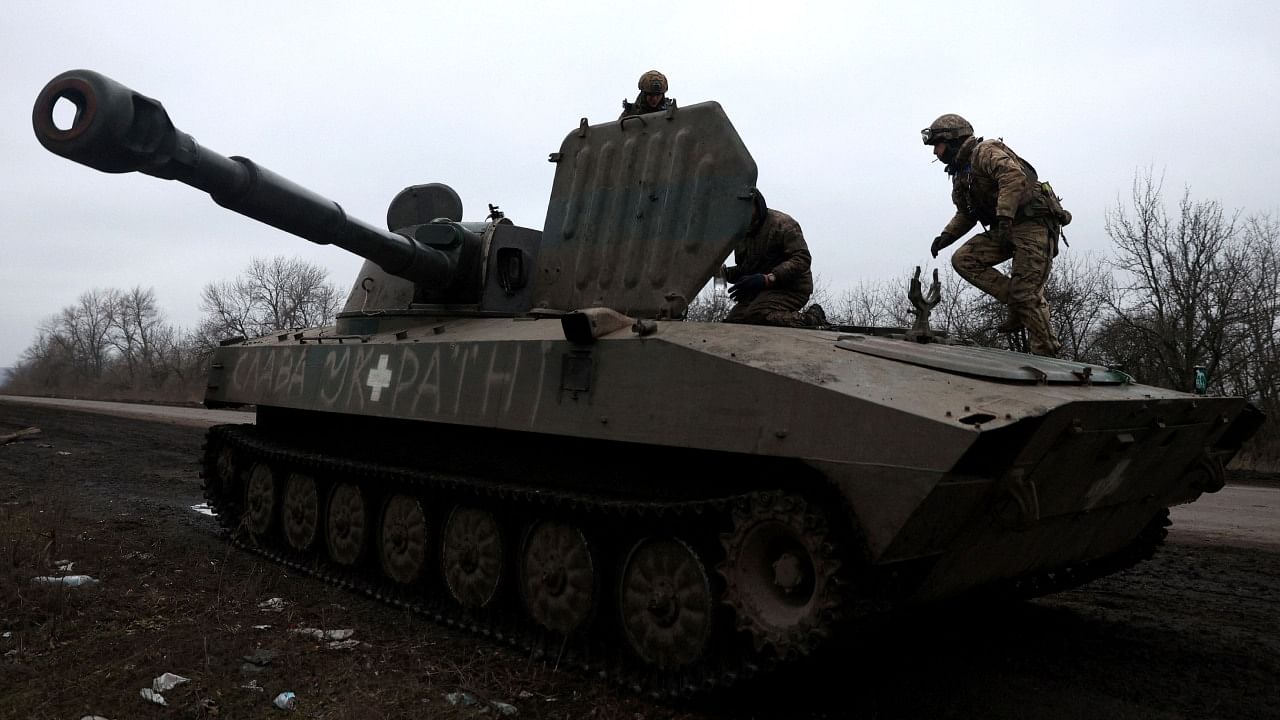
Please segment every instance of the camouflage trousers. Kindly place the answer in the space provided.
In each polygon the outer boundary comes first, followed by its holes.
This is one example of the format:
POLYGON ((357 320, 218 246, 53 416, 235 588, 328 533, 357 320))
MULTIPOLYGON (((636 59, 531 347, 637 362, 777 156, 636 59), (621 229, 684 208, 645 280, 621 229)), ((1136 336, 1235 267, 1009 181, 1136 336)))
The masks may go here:
POLYGON ((1044 297, 1043 290, 1051 269, 1056 231, 1040 220, 1026 220, 1013 224, 1011 242, 999 240, 989 231, 976 235, 955 251, 952 257, 953 268, 967 281, 1007 306, 1012 319, 1019 320, 1027 332, 1031 353, 1044 356, 1056 356, 1061 346, 1051 330, 1049 307, 1044 297), (1012 258, 1011 275, 1007 276, 994 267, 1012 258))
POLYGON ((790 327, 811 327, 815 324, 809 315, 799 312, 809 298, 809 293, 784 290, 763 290, 748 302, 737 302, 723 322, 790 327))

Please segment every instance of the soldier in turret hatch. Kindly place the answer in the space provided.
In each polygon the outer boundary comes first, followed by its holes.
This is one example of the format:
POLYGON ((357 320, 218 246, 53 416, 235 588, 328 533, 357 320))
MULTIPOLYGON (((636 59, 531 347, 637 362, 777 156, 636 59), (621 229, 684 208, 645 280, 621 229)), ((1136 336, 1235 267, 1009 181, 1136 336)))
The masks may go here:
POLYGON ((640 78, 638 82, 639 93, 634 102, 623 101, 623 110, 619 119, 631 116, 667 110, 676 106, 676 99, 666 97, 668 86, 667 78, 660 72, 653 69, 644 73, 640 78))
POLYGON ((787 214, 768 208, 761 193, 752 189, 752 219, 747 233, 739 242, 734 254, 735 266, 724 268, 723 275, 731 285, 728 295, 736 302, 724 322, 792 327, 821 327, 826 325, 826 315, 820 305, 815 304, 800 312, 812 293, 811 256, 798 223, 787 214))
POLYGON ((1032 354, 1055 357, 1061 346, 1051 330, 1049 308, 1043 292, 1057 248, 1061 226, 1070 222, 1070 214, 1063 209, 1047 183, 1040 183, 1035 169, 1001 141, 974 137, 973 127, 960 115, 944 114, 921 132, 924 144, 931 146, 952 180, 952 199, 957 212, 930 246, 933 257, 981 222, 985 231, 974 236, 952 255, 952 265, 963 278, 1008 307, 1009 318, 998 328, 1000 332, 1014 332, 1025 327, 1032 354), (1011 275, 1005 275, 994 267, 1012 258, 1011 275))

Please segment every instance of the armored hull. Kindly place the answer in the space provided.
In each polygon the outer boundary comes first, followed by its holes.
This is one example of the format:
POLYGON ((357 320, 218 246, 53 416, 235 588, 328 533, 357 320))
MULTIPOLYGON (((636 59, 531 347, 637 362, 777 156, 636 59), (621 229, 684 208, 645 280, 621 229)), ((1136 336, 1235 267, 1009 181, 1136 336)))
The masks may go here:
POLYGON ((1030 596, 1078 584, 1140 561, 1162 540, 1169 507, 1222 487, 1222 468, 1260 421, 1243 399, 1193 396, 1141 385, 1107 368, 986 349, 843 332, 682 322, 683 304, 711 277, 745 227, 756 166, 714 102, 577 130, 550 157, 558 166, 543 232, 518 227, 497 216, 469 225, 443 186, 414 186, 393 201, 386 233, 327 210, 331 205, 243 159, 210 154, 172 126, 157 103, 86 70, 57 77, 36 104, 36 132, 51 150, 107 171, 137 170, 182 180, 211 192, 220 204, 318 242, 331 242, 370 258, 335 325, 225 343, 212 354, 206 404, 256 406, 257 424, 212 428, 204 457, 207 496, 235 542, 306 572, 658 693, 682 693, 734 681, 812 652, 869 616, 982 592, 1030 596), (118 138, 83 142, 97 127, 73 128, 63 143, 41 120, 54 97, 95 99, 87 124, 108 107, 133 108, 133 124, 117 117, 118 138), (138 150, 135 137, 170 138, 138 150))

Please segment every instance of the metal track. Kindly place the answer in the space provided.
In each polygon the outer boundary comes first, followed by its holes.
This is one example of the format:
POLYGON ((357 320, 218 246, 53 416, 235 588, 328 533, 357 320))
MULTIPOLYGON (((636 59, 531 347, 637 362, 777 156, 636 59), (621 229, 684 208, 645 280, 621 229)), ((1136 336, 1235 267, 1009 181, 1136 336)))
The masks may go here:
POLYGON ((721 605, 722 584, 714 569, 719 559, 719 532, 731 525, 733 509, 749 502, 751 493, 699 500, 665 501, 603 499, 570 492, 533 489, 426 470, 384 466, 290 447, 262 436, 252 425, 211 427, 204 454, 205 495, 235 545, 295 570, 421 614, 442 623, 511 644, 547 661, 602 676, 630 689, 657 697, 681 697, 733 683, 770 668, 775 659, 751 654, 749 644, 733 627, 728 608, 721 605), (377 560, 366 551, 361 561, 350 567, 339 566, 325 557, 322 537, 307 555, 297 553, 284 542, 278 519, 264 538, 256 539, 242 528, 243 499, 234 488, 230 493, 216 481, 218 456, 226 447, 237 453, 237 473, 242 476, 256 463, 266 463, 281 472, 305 472, 327 486, 337 477, 376 494, 368 504, 378 508, 382 499, 398 492, 421 498, 438 509, 432 515, 438 519, 446 507, 466 505, 488 509, 504 519, 505 545, 515 547, 511 534, 539 518, 567 519, 600 541, 602 601, 588 632, 563 637, 538 627, 519 606, 519 593, 510 582, 511 570, 504 572, 502 599, 492 608, 468 611, 457 604, 437 579, 406 587, 383 576, 377 560), (702 658, 679 669, 659 669, 643 665, 618 634, 610 601, 614 596, 621 554, 642 537, 682 537, 700 553, 717 601, 715 635, 702 658))

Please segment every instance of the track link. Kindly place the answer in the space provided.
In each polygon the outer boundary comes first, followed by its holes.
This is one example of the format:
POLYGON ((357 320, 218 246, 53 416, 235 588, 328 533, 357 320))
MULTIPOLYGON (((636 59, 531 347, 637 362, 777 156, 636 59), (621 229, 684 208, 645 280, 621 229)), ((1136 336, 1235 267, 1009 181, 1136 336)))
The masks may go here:
POLYGON ((204 449, 205 496, 234 544, 304 574, 421 614, 435 621, 509 644, 555 664, 602 676, 617 684, 654 697, 675 698, 733 684, 770 668, 775 660, 749 652, 749 642, 736 631, 730 608, 722 603, 722 579, 713 571, 722 557, 719 534, 731 524, 734 510, 750 504, 752 493, 696 500, 662 501, 599 498, 566 491, 533 489, 434 471, 388 466, 293 447, 263 436, 253 425, 211 427, 204 449), (490 607, 467 609, 455 601, 439 577, 438 532, 433 532, 432 576, 407 586, 387 578, 367 546, 376 545, 376 530, 357 563, 345 567, 327 558, 322 536, 305 553, 296 552, 284 539, 279 517, 282 480, 277 480, 275 515, 268 532, 256 536, 246 528, 245 476, 259 462, 273 468, 278 479, 295 472, 315 477, 323 498, 337 482, 352 483, 370 493, 369 506, 375 509, 395 494, 421 499, 437 529, 446 509, 460 506, 484 508, 500 518, 505 548, 519 548, 518 536, 539 519, 572 522, 593 538, 600 561, 599 608, 585 630, 564 636, 536 625, 523 609, 511 566, 504 570, 499 597, 490 607), (619 565, 628 548, 646 537, 680 537, 701 556, 716 599, 713 635, 700 659, 677 668, 655 668, 641 663, 620 635, 615 616, 619 565))

